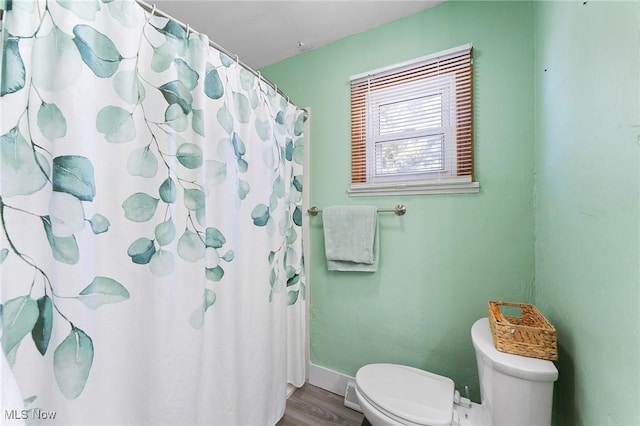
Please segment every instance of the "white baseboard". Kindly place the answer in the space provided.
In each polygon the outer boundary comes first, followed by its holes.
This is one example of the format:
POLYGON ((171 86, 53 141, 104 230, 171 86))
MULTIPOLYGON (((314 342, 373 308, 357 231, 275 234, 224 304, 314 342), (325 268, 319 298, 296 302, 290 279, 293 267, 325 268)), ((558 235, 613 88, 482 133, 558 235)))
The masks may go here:
POLYGON ((308 382, 313 385, 342 396, 345 396, 348 381, 355 382, 355 378, 339 372, 323 367, 310 363, 309 366, 309 371, 308 382))

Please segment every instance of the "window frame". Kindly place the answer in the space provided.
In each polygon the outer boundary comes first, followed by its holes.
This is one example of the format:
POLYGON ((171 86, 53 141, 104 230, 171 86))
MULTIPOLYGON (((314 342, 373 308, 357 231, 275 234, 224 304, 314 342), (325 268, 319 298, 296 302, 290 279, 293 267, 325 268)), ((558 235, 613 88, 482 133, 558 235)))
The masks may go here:
POLYGON ((385 92, 397 91, 397 86, 377 90, 374 94, 370 94, 372 99, 367 100, 368 109, 367 116, 373 120, 367 120, 366 156, 367 182, 376 183, 388 182, 432 180, 437 177, 454 173, 457 167, 457 160, 450 152, 456 149, 455 139, 452 126, 455 121, 455 108, 446 108, 445 104, 450 104, 455 97, 455 77, 450 75, 443 75, 416 81, 399 83, 399 86, 409 87, 416 86, 426 86, 420 89, 420 93, 413 97, 399 96, 395 99, 385 96, 385 92), (421 138, 440 134, 443 136, 443 171, 407 172, 402 172, 386 175, 377 173, 376 168, 377 145, 387 142, 421 138), (402 132, 402 136, 398 133, 385 137, 380 134, 380 122, 379 118, 381 106, 388 105, 392 102, 410 101, 414 99, 440 95, 442 99, 440 100, 441 126, 402 132))
MULTIPOLYGON (((351 121, 352 125, 352 182, 347 192, 350 196, 446 193, 472 193, 479 192, 479 183, 475 181, 473 174, 473 106, 471 43, 451 49, 357 75, 351 77, 352 91, 351 121), (444 150, 445 163, 441 171, 424 171, 390 174, 376 173, 376 145, 384 144, 385 137, 381 135, 379 117, 380 107, 396 102, 410 101, 422 97, 445 92, 454 104, 445 115, 443 98, 441 109, 443 119, 451 119, 450 126, 441 125, 444 135, 444 150), (456 89, 458 76, 457 72, 440 72, 439 62, 466 55, 470 60, 466 81, 466 98, 459 97, 456 89), (462 114, 467 116, 464 132, 471 133, 470 141, 459 145, 458 136, 461 132, 460 122, 456 117, 458 106, 455 102, 461 102, 463 110, 462 114), (394 99, 385 98, 385 91, 390 92, 404 85, 413 86, 424 86, 425 92, 411 92, 403 97, 401 93, 394 99), (412 77, 411 72, 422 67, 433 67, 436 63, 439 71, 435 74, 427 74, 423 77, 412 77), (461 154, 466 156, 463 165, 464 176, 458 176, 457 162, 461 154), (408 80, 395 79, 394 73, 400 76, 409 75, 408 80), (372 89, 371 84, 381 80, 383 84, 372 89), (357 150, 358 159, 354 160, 354 150, 357 150), (363 82, 370 86, 363 89, 363 82), (355 90, 354 82, 359 85, 355 90), (387 80, 393 82, 387 85, 387 80), (444 83, 437 82, 442 79, 444 83)), ((405 133, 401 132, 386 140, 409 140, 411 135, 426 138, 428 134, 432 135, 438 133, 427 129, 420 131, 413 130, 405 133)))

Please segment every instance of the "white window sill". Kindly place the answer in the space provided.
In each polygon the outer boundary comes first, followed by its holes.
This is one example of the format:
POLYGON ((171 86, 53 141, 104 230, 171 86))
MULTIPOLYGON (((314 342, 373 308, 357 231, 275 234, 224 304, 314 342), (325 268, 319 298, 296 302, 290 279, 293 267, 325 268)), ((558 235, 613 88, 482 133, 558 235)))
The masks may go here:
POLYGON ((424 182, 414 182, 416 183, 404 182, 370 183, 356 184, 351 184, 347 192, 349 196, 373 196, 396 195, 408 195, 441 194, 472 193, 478 193, 480 186, 478 182, 462 181, 450 181, 440 180, 442 181, 424 182))

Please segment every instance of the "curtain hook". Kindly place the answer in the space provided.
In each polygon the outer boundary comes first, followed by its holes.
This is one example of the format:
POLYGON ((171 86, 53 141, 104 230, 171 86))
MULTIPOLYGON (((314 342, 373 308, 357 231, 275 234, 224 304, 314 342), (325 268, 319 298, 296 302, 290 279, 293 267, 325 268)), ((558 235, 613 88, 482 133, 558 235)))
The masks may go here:
POLYGON ((239 58, 238 54, 235 54, 235 57, 236 65, 239 65, 239 58))
POLYGON ((188 23, 186 26, 186 36, 188 39, 190 30, 190 26, 188 23))
POLYGON ((286 96, 287 102, 289 105, 290 101, 289 96, 286 96))
POLYGON ((278 91, 277 84, 274 84, 274 89, 275 87, 276 96, 278 93, 278 91))
POLYGON ((153 4, 152 7, 150 14, 146 20, 146 23, 149 24, 150 24, 151 19, 153 18, 156 11, 156 4, 153 4))

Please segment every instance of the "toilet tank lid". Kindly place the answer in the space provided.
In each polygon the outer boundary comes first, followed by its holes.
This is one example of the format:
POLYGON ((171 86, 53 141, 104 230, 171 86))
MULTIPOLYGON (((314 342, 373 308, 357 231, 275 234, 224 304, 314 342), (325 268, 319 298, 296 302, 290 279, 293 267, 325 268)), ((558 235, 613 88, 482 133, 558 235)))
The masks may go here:
POLYGON ((555 381, 558 377, 558 372, 552 361, 511 354, 500 352, 495 348, 487 317, 478 320, 473 324, 471 332, 473 344, 476 351, 492 361, 495 369, 509 375, 527 380, 538 381, 555 381))

